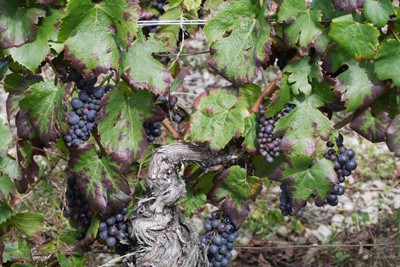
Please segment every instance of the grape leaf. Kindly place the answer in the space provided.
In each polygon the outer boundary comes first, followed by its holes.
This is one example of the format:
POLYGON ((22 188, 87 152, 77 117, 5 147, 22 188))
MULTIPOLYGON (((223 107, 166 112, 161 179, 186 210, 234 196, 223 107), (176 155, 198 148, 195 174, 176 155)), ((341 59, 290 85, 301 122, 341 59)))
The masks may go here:
POLYGON ((281 84, 279 90, 276 90, 273 95, 272 95, 270 104, 269 104, 266 109, 267 111, 265 116, 269 118, 272 117, 279 112, 284 108, 285 104, 290 103, 292 98, 292 90, 288 80, 288 75, 284 75, 281 80, 281 84))
POLYGON ((10 48, 8 51, 14 60, 16 61, 33 72, 34 72, 50 52, 50 47, 48 44, 48 40, 57 40, 58 30, 58 26, 63 15, 63 12, 53 9, 48 12, 50 13, 42 22, 38 27, 37 34, 37 38, 33 42, 27 43, 19 47, 10 48))
POLYGON ((391 15, 395 13, 394 10, 392 3, 388 0, 366 0, 364 4, 364 16, 370 21, 377 25, 377 26, 384 27, 388 21, 391 15))
POLYGON ((325 20, 330 20, 333 18, 338 17, 344 15, 344 13, 340 11, 334 10, 333 7, 332 2, 329 0, 320 0, 316 1, 312 1, 311 5, 313 10, 320 10, 325 20))
MULTIPOLYGON (((180 34, 180 27, 176 27, 176 25, 164 25, 162 26, 158 26, 158 29, 156 33, 156 37, 161 40, 166 46, 167 47, 172 48, 176 48, 177 44, 178 41, 180 37, 179 32, 180 34)), ((165 14, 163 14, 160 18, 160 20, 180 20, 184 15, 181 5, 177 5, 172 8, 168 9, 165 14)))
POLYGON ((382 142, 386 140, 385 133, 387 128, 391 121, 387 112, 380 112, 375 115, 371 112, 371 107, 361 110, 356 113, 354 118, 349 127, 368 140, 374 143, 377 142, 382 142))
POLYGON ((16 160, 15 160, 10 157, 6 155, 7 156, 0 156, 0 197, 2 194, 3 198, 3 199, 7 199, 9 194, 14 188, 13 180, 19 179, 20 175, 20 174, 16 160))
POLYGON ((381 43, 378 53, 377 58, 374 62, 374 71, 379 79, 382 80, 392 79, 393 83, 397 86, 400 86, 400 44, 397 40, 393 39, 388 39, 381 43))
POLYGON ((57 136, 56 121, 65 130, 67 125, 59 123, 63 121, 64 111, 62 101, 65 91, 65 87, 56 87, 53 82, 49 81, 50 82, 42 82, 31 85, 28 90, 24 92, 19 103, 22 110, 29 111, 29 115, 30 121, 41 140, 46 147, 50 146, 50 142, 54 142, 58 139, 57 136))
POLYGON ((204 207, 207 201, 207 196, 203 193, 198 193, 194 192, 193 187, 188 186, 190 187, 187 187, 187 191, 185 197, 182 198, 181 202, 184 208, 186 217, 190 217, 197 209, 204 207))
POLYGON ((11 134, 7 127, 4 124, 3 120, 0 117, 0 152, 5 150, 12 139, 11 134))
POLYGON ((13 261, 20 260, 26 260, 30 261, 31 259, 31 251, 29 247, 28 242, 25 240, 18 239, 18 240, 7 244, 4 249, 2 257, 3 262, 13 261))
POLYGON ((19 6, 26 1, 20 0, 0 0, 0 48, 8 48, 21 46, 25 43, 33 41, 36 37, 37 33, 37 25, 40 17, 45 17, 45 11, 36 7, 27 8, 19 6))
POLYGON ((392 120, 386 131, 386 143, 388 147, 395 155, 395 156, 400 157, 400 116, 398 113, 392 120))
POLYGON ((147 91, 141 90, 134 92, 122 84, 119 84, 116 89, 107 94, 102 100, 102 104, 103 108, 96 119, 98 126, 98 131, 105 149, 110 156, 112 160, 118 163, 122 169, 127 169, 134 161, 143 156, 147 146, 146 134, 143 129, 143 121, 151 117, 152 103, 152 97, 154 96, 147 91))
POLYGON ((217 151, 225 147, 230 140, 244 131, 244 119, 250 115, 247 109, 241 105, 237 105, 238 99, 233 93, 223 89, 213 89, 213 90, 200 94, 193 105, 194 111, 189 121, 185 135, 187 140, 197 142, 208 142, 211 149, 217 151))
POLYGON ((137 30, 136 24, 137 18, 136 8, 138 4, 136 0, 132 1, 124 0, 104 0, 99 3, 96 3, 90 0, 69 0, 66 10, 68 14, 62 21, 59 37, 60 41, 65 41, 65 58, 71 61, 73 66, 87 77, 97 76, 102 73, 106 73, 110 68, 119 70, 121 61, 120 47, 127 49, 132 42, 137 30))
POLYGON ((310 56, 305 56, 305 57, 289 64, 284 68, 283 72, 288 73, 290 74, 288 78, 288 82, 291 83, 291 87, 294 95, 300 95, 298 94, 303 93, 308 96, 311 92, 312 88, 308 80, 308 76, 311 72, 311 67, 309 63, 310 58, 308 57, 310 56))
POLYGON ((300 46, 303 50, 308 50, 309 46, 315 42, 318 37, 322 34, 321 25, 318 23, 321 19, 321 12, 313 10, 308 10, 303 13, 299 14, 298 18, 292 24, 287 27, 284 33, 289 40, 289 45, 294 46, 298 42, 300 46))
POLYGON ((356 22, 351 15, 346 15, 333 19, 331 25, 331 29, 329 35, 338 45, 344 49, 351 55, 358 60, 365 59, 371 59, 374 55, 376 50, 379 43, 378 39, 379 35, 379 32, 376 28, 369 24, 356 22))
POLYGON ((239 97, 240 105, 242 105, 249 109, 252 108, 253 105, 256 101, 262 92, 261 88, 257 85, 253 84, 248 84, 239 88, 239 97))
POLYGON ((23 213, 18 213, 12 216, 9 220, 12 224, 26 235, 29 237, 33 237, 43 226, 44 217, 40 214, 35 212, 21 212, 23 213))
POLYGON ((7 221, 12 215, 12 211, 10 207, 5 203, 0 202, 0 225, 7 221))
POLYGON ((257 144, 258 140, 257 131, 258 126, 256 116, 255 112, 254 114, 253 112, 250 116, 245 118, 243 134, 240 136, 244 137, 244 141, 243 141, 242 145, 245 149, 247 152, 252 153, 256 152, 257 148, 257 144))
POLYGON ((304 12, 307 10, 306 1, 302 0, 283 0, 281 4, 280 5, 279 10, 277 14, 278 20, 278 22, 284 22, 282 21, 290 22, 294 21, 297 16, 299 12, 304 12))
POLYGON ((265 22, 265 6, 259 6, 259 3, 255 4, 250 0, 230 0, 221 5, 221 9, 216 13, 212 19, 208 20, 204 30, 208 42, 210 42, 211 59, 208 62, 210 67, 229 81, 235 84, 241 85, 252 82, 262 70, 262 66, 268 62, 271 51, 270 25, 265 22))
POLYGON ((304 101, 296 103, 297 107, 287 115, 277 121, 274 131, 277 136, 283 136, 281 142, 281 146, 283 153, 291 163, 298 157, 305 155, 309 157, 313 157, 316 149, 317 141, 316 137, 319 137, 323 140, 327 141, 332 133, 331 121, 317 109, 320 103, 313 98, 306 98, 304 101))
POLYGON ((223 201, 221 209, 223 210, 224 214, 228 215, 233 221, 236 226, 240 226, 247 215, 249 208, 246 201, 255 197, 262 189, 263 182, 260 178, 253 176, 247 176, 246 170, 236 165, 226 170, 218 177, 214 188, 210 193, 210 197, 215 204, 223 201))
POLYGON ((21 175, 20 179, 15 180, 16 186, 19 193, 24 193, 28 190, 28 186, 34 183, 39 174, 39 165, 35 162, 34 157, 36 155, 44 155, 44 153, 39 150, 33 148, 36 147, 42 149, 39 143, 35 146, 31 141, 25 140, 21 140, 17 142, 17 154, 18 164, 21 170, 21 175))
POLYGON ((95 146, 89 142, 76 148, 71 149, 71 159, 69 163, 70 170, 77 175, 77 177, 80 181, 78 185, 81 191, 85 193, 91 208, 95 211, 99 212, 103 215, 106 215, 116 211, 122 210, 131 200, 129 184, 125 178, 115 171, 118 167, 106 156, 99 158, 95 146))
MULTIPOLYGON (((6 200, 11 192, 12 192, 14 186, 13 182, 10 178, 9 176, 5 175, 0 172, 0 199, 6 200)), ((0 164, 2 164, 2 157, 0 157, 0 164)))
POLYGON ((342 11, 345 11, 346 13, 350 13, 354 12, 363 7, 365 0, 332 0, 332 3, 335 9, 342 11))
POLYGON ((189 12, 191 10, 197 9, 199 8, 202 2, 202 0, 184 0, 183 3, 189 12))
POLYGON ((373 72, 371 63, 367 61, 357 62, 355 60, 351 60, 347 62, 348 70, 347 70, 336 77, 335 90, 342 94, 341 101, 345 102, 347 112, 353 111, 359 108, 367 106, 380 96, 384 91, 385 87, 383 83, 378 81, 373 72))
POLYGON ((314 196, 322 199, 326 199, 328 193, 332 188, 335 182, 336 184, 338 180, 337 175, 333 167, 333 163, 326 159, 321 159, 311 167, 306 166, 286 168, 283 175, 290 195, 291 196, 292 208, 291 214, 294 215, 303 205, 307 201, 309 197, 314 196))
POLYGON ((133 87, 146 89, 160 95, 169 90, 173 79, 171 74, 167 67, 153 57, 153 53, 166 52, 167 50, 161 41, 151 38, 147 40, 141 33, 138 38, 134 43, 127 54, 123 55, 123 67, 130 83, 133 87))

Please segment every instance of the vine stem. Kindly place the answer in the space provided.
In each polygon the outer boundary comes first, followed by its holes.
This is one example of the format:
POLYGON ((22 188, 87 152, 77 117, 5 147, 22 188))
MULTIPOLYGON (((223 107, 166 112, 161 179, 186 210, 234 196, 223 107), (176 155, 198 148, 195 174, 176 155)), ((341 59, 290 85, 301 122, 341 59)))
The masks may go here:
POLYGON ((169 118, 166 118, 161 122, 163 126, 164 126, 174 139, 179 140, 183 139, 182 138, 181 136, 176 130, 173 126, 168 119, 169 118))
POLYGON ((276 85, 276 81, 274 79, 269 85, 260 95, 255 102, 252 108, 251 107, 251 112, 258 112, 259 108, 258 108, 261 103, 263 102, 265 97, 271 95, 275 89, 276 85))
POLYGON ((337 123, 332 127, 337 130, 339 130, 340 129, 349 123, 353 120, 356 112, 353 112, 353 113, 349 115, 342 120, 337 123))
POLYGON ((32 149, 35 150, 39 151, 44 152, 44 153, 49 155, 55 157, 62 159, 66 161, 68 161, 68 159, 62 156, 49 151, 47 151, 43 149, 33 146, 32 145, 32 149))
POLYGON ((103 156, 107 155, 106 151, 102 144, 101 145, 100 138, 98 132, 98 130, 96 129, 93 131, 92 131, 94 139, 95 139, 97 144, 98 144, 99 147, 103 156))
POLYGON ((136 91, 138 90, 130 81, 128 77, 124 72, 121 77, 124 82, 133 90, 136 91))

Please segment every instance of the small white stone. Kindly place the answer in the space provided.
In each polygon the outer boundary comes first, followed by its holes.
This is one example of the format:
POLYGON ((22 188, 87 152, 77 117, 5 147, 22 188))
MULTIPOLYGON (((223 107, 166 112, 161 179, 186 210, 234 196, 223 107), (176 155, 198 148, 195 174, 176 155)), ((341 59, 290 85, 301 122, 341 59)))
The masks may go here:
POLYGON ((393 203, 394 209, 399 209, 400 207, 400 195, 396 195, 393 200, 393 203))
POLYGON ((326 226, 324 225, 320 225, 318 229, 313 231, 314 236, 319 240, 323 242, 326 241, 328 241, 331 235, 332 235, 332 231, 326 226))
POLYGON ((344 222, 345 218, 343 215, 339 214, 335 214, 334 216, 333 214, 332 221, 332 225, 338 226, 342 226, 344 222))

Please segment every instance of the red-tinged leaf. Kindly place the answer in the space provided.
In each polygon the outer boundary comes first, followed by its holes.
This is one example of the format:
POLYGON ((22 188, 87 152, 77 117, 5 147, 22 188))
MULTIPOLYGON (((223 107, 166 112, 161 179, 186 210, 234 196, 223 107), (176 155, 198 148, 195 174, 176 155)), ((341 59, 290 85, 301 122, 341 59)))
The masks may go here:
POLYGON ((356 113, 354 118, 349 127, 365 138, 373 143, 382 142, 386 140, 385 132, 391 121, 387 112, 380 112, 376 114, 373 113, 370 107, 356 113))
POLYGON ((344 11, 347 13, 352 13, 363 7, 365 0, 332 0, 332 3, 335 9, 342 11, 344 11))
POLYGON ((236 93, 223 89, 214 89, 198 96, 193 106, 194 110, 187 127, 185 136, 187 140, 198 143, 208 143, 211 149, 217 151, 225 147, 232 138, 243 133, 245 124, 244 119, 250 115, 242 100, 238 99, 236 93))
POLYGON ((58 132, 56 126, 57 121, 64 131, 67 127, 65 123, 62 123, 65 112, 62 102, 65 92, 65 87, 57 87, 51 82, 40 82, 29 87, 29 89, 23 93, 19 102, 21 109, 27 111, 32 125, 37 135, 45 146, 48 147, 58 139, 58 132))
POLYGON ((208 42, 210 42, 211 58, 208 63, 211 68, 234 84, 241 85, 253 82, 262 71, 262 67, 267 64, 271 50, 271 37, 270 39, 271 26, 265 20, 265 3, 260 6, 260 2, 255 3, 250 0, 231 0, 222 4, 212 19, 209 19, 204 29, 208 42))
POLYGON ((20 179, 15 180, 15 182, 18 192, 22 193, 26 193, 28 190, 30 185, 34 183, 38 177, 39 173, 39 165, 35 162, 34 157, 36 155, 44 155, 44 152, 42 152, 43 147, 36 141, 21 140, 17 142, 17 154, 18 164, 21 170, 21 175, 20 179))
POLYGON ((247 204, 247 200, 254 199, 262 189, 263 182, 260 178, 253 176, 247 176, 246 170, 236 165, 226 170, 216 179, 214 189, 208 194, 215 204, 220 203, 223 201, 222 206, 223 211, 228 213, 237 227, 241 225, 247 215, 249 208, 247 204))
POLYGON ((112 160, 118 164, 122 170, 128 169, 131 164, 143 156, 147 147, 147 141, 146 134, 143 128, 144 121, 150 118, 152 114, 153 95, 147 91, 141 90, 134 92, 123 83, 120 83, 115 89, 111 91, 102 99, 101 104, 104 108, 100 112, 96 120, 100 137, 104 147, 112 160))
POLYGON ((74 67, 87 78, 97 76, 102 73, 106 73, 110 69, 120 70, 122 59, 121 48, 128 49, 136 35, 137 29, 136 25, 138 4, 138 0, 104 0, 98 3, 88 0, 69 0, 66 9, 68 14, 62 21, 59 40, 65 42, 65 58, 71 61, 74 67))
POLYGON ((169 69, 159 61, 153 57, 153 53, 168 52, 165 46, 161 41, 151 38, 147 39, 140 33, 130 50, 123 56, 123 68, 129 80, 130 85, 136 88, 146 89, 156 94, 160 95, 169 90, 173 79, 169 69))
POLYGON ((373 72, 371 63, 367 61, 357 62, 354 60, 350 60, 345 64, 348 66, 348 70, 347 70, 336 77, 335 90, 341 94, 341 101, 345 103, 346 108, 348 112, 368 106, 383 94, 385 88, 384 84, 377 79, 373 72))
POLYGON ((71 159, 69 163, 69 168, 77 177, 79 181, 78 185, 80 189, 85 193, 90 205, 93 210, 102 214, 103 215, 109 214, 117 210, 121 210, 131 201, 131 192, 126 178, 116 171, 119 167, 106 156, 100 158, 93 144, 87 143, 75 148, 71 148, 71 159))
POLYGON ((41 9, 36 7, 28 8, 21 6, 26 1, 22 0, 0 0, 0 48, 6 48, 17 47, 29 42, 33 41, 36 37, 37 33, 37 25, 40 17, 44 17, 46 13, 41 9))
POLYGON ((400 157, 400 115, 396 115, 392 120, 386 131, 386 143, 388 147, 395 155, 395 156, 400 157))

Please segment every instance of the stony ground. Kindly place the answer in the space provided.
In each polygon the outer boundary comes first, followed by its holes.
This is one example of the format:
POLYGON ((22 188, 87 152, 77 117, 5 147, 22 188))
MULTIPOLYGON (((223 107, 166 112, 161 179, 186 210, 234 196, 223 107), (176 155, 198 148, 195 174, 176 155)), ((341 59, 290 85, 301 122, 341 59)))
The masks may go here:
MULTIPOLYGON (((340 204, 336 207, 326 207, 318 208, 310 203, 306 207, 304 216, 300 218, 284 218, 279 211, 279 185, 266 182, 266 186, 258 200, 252 207, 252 213, 243 226, 240 238, 234 254, 235 259, 230 266, 400 266, 400 238, 399 234, 400 216, 400 162, 388 150, 384 144, 372 144, 353 133, 345 127, 343 131, 346 145, 357 151, 358 170, 345 182, 346 194, 340 197, 340 204)), ((180 97, 180 104, 189 108, 196 96, 210 88, 228 86, 228 82, 214 74, 206 65, 208 54, 199 54, 194 56, 182 55, 178 60, 191 72, 184 82, 183 89, 174 93, 180 97)), ((204 36, 200 34, 195 38, 184 41, 184 53, 196 53, 205 51, 204 36)), ((106 264, 116 255, 105 253, 101 248, 95 248, 103 253, 95 254, 95 265, 106 264)), ((6 121, 5 104, 6 94, 0 84, 0 118, 6 121)), ((200 232, 202 228, 202 217, 207 215, 208 208, 203 213, 194 217, 193 222, 200 232)), ((259 83, 262 87, 277 74, 273 71, 265 73, 263 79, 259 79, 259 83)))

